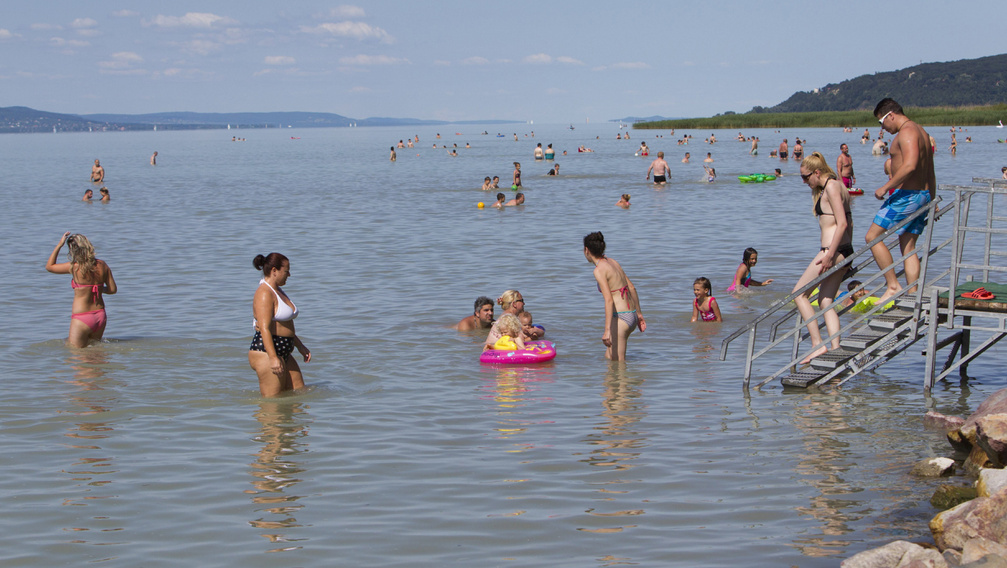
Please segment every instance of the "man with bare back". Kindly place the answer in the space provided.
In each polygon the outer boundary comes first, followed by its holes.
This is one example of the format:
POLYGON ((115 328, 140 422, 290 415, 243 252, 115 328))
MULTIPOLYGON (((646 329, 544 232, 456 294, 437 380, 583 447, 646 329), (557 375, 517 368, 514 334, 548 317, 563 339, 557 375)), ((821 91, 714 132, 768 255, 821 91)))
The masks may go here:
MULTIPOLYGON (((880 121, 882 128, 895 136, 891 144, 891 179, 875 191, 875 197, 884 202, 866 236, 866 241, 870 242, 918 210, 926 207, 935 198, 937 187, 929 135, 922 127, 904 115, 902 107, 891 98, 885 98, 875 107, 874 114, 880 121)), ((903 256, 915 247, 918 236, 923 232, 927 219, 922 215, 899 230, 900 249, 903 256)), ((884 270, 893 264, 893 257, 883 241, 871 248, 879 269, 884 270)), ((914 254, 905 260, 905 273, 907 285, 913 287, 920 274, 920 263, 918 255, 914 254)), ((901 287, 893 269, 884 273, 887 287, 879 302, 883 304, 887 299, 900 291, 901 287)))

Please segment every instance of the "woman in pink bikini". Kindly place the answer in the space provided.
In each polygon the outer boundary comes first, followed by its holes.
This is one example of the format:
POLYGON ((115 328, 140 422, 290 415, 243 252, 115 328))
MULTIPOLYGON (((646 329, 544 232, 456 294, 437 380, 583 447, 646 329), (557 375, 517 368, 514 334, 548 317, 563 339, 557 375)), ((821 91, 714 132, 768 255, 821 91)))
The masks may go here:
POLYGON ((606 358, 613 360, 624 360, 628 338, 632 331, 638 327, 641 332, 645 332, 646 326, 635 287, 618 262, 604 255, 606 245, 602 232, 593 232, 584 237, 584 254, 587 260, 595 266, 594 273, 598 287, 605 300, 605 330, 602 337, 602 341, 606 347, 606 358))
POLYGON ((80 234, 73 235, 66 231, 50 255, 45 268, 51 273, 71 275, 71 285, 74 295, 68 341, 73 347, 82 348, 87 346, 90 340, 101 340, 107 323, 103 294, 116 294, 117 288, 111 270, 105 262, 95 258, 94 248, 88 239, 80 234), (58 254, 64 244, 68 245, 69 262, 57 264, 58 254))

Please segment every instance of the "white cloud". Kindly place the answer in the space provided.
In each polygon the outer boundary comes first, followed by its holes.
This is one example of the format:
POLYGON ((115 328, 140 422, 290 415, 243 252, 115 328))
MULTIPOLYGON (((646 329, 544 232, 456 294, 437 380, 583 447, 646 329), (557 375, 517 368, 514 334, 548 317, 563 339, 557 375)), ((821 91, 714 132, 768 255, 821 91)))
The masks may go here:
POLYGON ((476 56, 464 58, 461 62, 464 65, 485 65, 491 63, 487 58, 476 56))
POLYGON ((357 6, 347 5, 340 5, 330 10, 326 17, 335 18, 343 18, 347 19, 356 18, 361 18, 365 17, 365 12, 363 8, 357 6))
POLYGON ((436 66, 449 66, 452 64, 450 61, 444 60, 434 60, 433 63, 436 66))
POLYGON ((128 75, 138 75, 148 73, 144 70, 133 67, 144 60, 141 56, 133 52, 116 52, 111 55, 109 60, 97 62, 101 74, 128 75))
POLYGON ((3 28, 0 28, 0 40, 5 40, 13 38, 17 36, 11 32, 7 29, 3 28))
POLYGON ((406 64, 410 63, 408 59, 398 58, 381 55, 374 56, 361 54, 351 57, 343 57, 339 59, 339 63, 346 65, 383 65, 406 64))
POLYGON ((549 55, 542 53, 538 53, 540 54, 531 55, 524 58, 523 62, 527 63, 538 64, 547 64, 552 62, 553 58, 549 55))
POLYGON ((305 33, 316 34, 327 34, 339 37, 348 37, 360 40, 375 39, 386 43, 390 43, 394 40, 386 31, 380 28, 361 22, 344 21, 336 23, 324 23, 313 27, 305 26, 301 26, 301 31, 305 33))
POLYGON ((613 68, 628 69, 649 69, 650 65, 646 63, 642 62, 621 62, 612 65, 613 68))
POLYGON ((152 25, 160 27, 181 27, 210 28, 217 24, 226 25, 232 25, 237 23, 234 19, 210 13, 189 12, 182 17, 159 15, 149 21, 144 22, 145 25, 152 25))
POLYGON ((111 55, 111 60, 107 61, 99 62, 99 66, 110 68, 118 68, 127 67, 133 64, 138 63, 143 61, 142 57, 133 52, 116 52, 111 55))
POLYGON ((199 69, 187 69, 172 67, 173 68, 168 68, 160 72, 154 73, 155 76, 178 77, 194 77, 198 76, 202 77, 214 75, 213 74, 199 69))
POLYGON ((556 58, 556 62, 567 64, 580 65, 584 65, 583 62, 574 58, 566 56, 560 56, 556 58))
POLYGON ((77 32, 78 35, 84 37, 93 37, 101 35, 100 31, 96 29, 87 28, 85 29, 78 29, 77 32))
POLYGON ((48 30, 62 30, 62 27, 58 25, 46 23, 35 23, 30 26, 32 30, 39 30, 43 31, 48 30))
POLYGON ((356 86, 350 89, 349 88, 349 92, 354 93, 367 93, 372 92, 372 88, 360 86, 356 86))
POLYGON ((90 43, 86 41, 80 40, 69 40, 59 37, 53 37, 49 40, 57 47, 85 47, 90 45, 90 43))
POLYGON ((607 66, 601 66, 593 68, 594 71, 603 71, 607 69, 649 69, 650 65, 643 62, 620 62, 607 66))
POLYGON ((85 28, 89 28, 97 26, 98 22, 93 19, 89 18, 78 18, 71 22, 70 27, 78 29, 85 28))
POLYGON ((116 17, 132 17, 139 16, 139 13, 135 11, 123 9, 125 10, 121 10, 112 12, 112 15, 116 17))
POLYGON ((203 39, 195 39, 181 44, 181 48, 185 51, 205 56, 221 48, 221 44, 214 41, 203 39))
POLYGON ((280 66, 291 65, 295 64, 295 60, 293 57, 285 56, 266 56, 264 59, 264 64, 269 65, 275 65, 280 66))

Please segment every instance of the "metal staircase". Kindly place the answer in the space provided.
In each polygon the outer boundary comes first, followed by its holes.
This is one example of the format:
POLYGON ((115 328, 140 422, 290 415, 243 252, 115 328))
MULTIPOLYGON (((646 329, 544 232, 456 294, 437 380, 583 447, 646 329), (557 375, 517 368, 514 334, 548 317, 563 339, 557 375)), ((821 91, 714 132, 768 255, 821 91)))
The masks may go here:
MULTIPOLYGON (((755 362, 762 359, 772 370, 755 385, 757 389, 778 378, 787 387, 806 388, 826 383, 839 385, 864 372, 878 367, 925 338, 926 367, 923 386, 928 390, 938 381, 958 369, 963 379, 968 364, 1007 335, 1007 286, 989 282, 991 272, 1007 272, 1007 267, 993 263, 996 257, 1007 257, 1007 251, 993 251, 993 235, 1007 235, 1007 227, 995 227, 995 222, 1007 223, 1007 217, 996 215, 995 197, 1007 198, 1007 180, 973 178, 973 186, 941 185, 939 191, 955 193, 954 201, 942 208, 939 195, 927 208, 918 211, 816 279, 786 297, 775 302, 763 313, 723 340, 720 360, 726 359, 729 344, 744 336, 748 338, 744 374, 745 389, 749 387, 755 362), (892 267, 898 277, 903 277, 905 258, 919 253, 921 271, 915 289, 905 288, 893 297, 890 309, 877 303, 863 314, 853 314, 850 307, 818 309, 813 316, 820 321, 827 309, 837 309, 840 316, 852 317, 839 329, 840 348, 814 358, 809 365, 799 366, 798 362, 814 351, 815 346, 808 346, 803 321, 793 305, 794 298, 813 288, 837 270, 849 270, 847 278, 874 264, 869 248, 895 234, 901 227, 924 215, 930 220, 914 251, 894 260, 892 267), (1001 287, 1003 300, 997 303, 968 302, 961 299, 961 291, 983 285, 1001 287), (954 211, 954 225, 951 237, 933 246, 932 227, 949 211, 954 211), (969 214, 975 195, 985 207, 985 224, 969 225, 969 214), (932 258, 943 251, 950 257, 949 268, 937 272, 927 270, 932 258), (969 256, 965 246, 969 232, 982 236, 983 249, 969 256), (972 332, 987 332, 991 335, 975 349, 969 351, 972 332), (939 350, 949 346, 953 348, 939 373, 936 360, 939 350), (760 327, 769 327, 768 338, 760 338, 760 327), (939 339, 940 330, 949 330, 951 334, 939 339), (977 275, 982 281, 971 282, 977 275)), ((883 273, 878 271, 865 278, 851 293, 864 289, 874 296, 884 287, 883 273)), ((835 337, 829 334, 822 342, 829 343, 835 337)), ((896 241, 889 249, 899 247, 896 241)))
MULTIPOLYGON (((948 246, 951 238, 932 248, 932 228, 935 222, 956 203, 940 208, 941 199, 939 195, 933 202, 893 227, 842 262, 795 292, 775 302, 763 313, 723 340, 720 359, 725 360, 731 343, 743 336, 748 338, 744 376, 745 389, 749 386, 755 362, 761 358, 778 367, 755 385, 758 389, 779 377, 784 386, 805 388, 829 382, 840 384, 893 358, 927 335, 927 317, 930 295, 924 292, 951 271, 945 271, 928 280, 928 262, 931 256, 948 246), (850 307, 841 307, 835 304, 815 312, 814 317, 822 322, 822 315, 829 309, 836 309, 840 315, 853 316, 839 329, 840 348, 814 358, 809 365, 799 366, 798 362, 814 351, 815 347, 807 344, 808 335, 803 330, 805 324, 793 303, 796 297, 817 287, 820 282, 838 270, 849 271, 848 278, 875 264, 869 249, 921 216, 926 216, 930 220, 915 249, 900 257, 897 240, 889 248, 895 248, 893 265, 888 270, 895 270, 897 277, 903 277, 905 259, 918 253, 920 258, 920 277, 916 289, 904 288, 887 303, 891 308, 886 310, 884 305, 876 304, 863 314, 852 313, 850 307), (769 325, 769 339, 760 339, 758 331, 769 325), (789 354, 781 354, 789 344, 789 354), (789 326, 789 331, 781 332, 784 326, 789 326)), ((885 287, 883 273, 878 271, 865 278, 860 276, 863 283, 849 293, 853 294, 863 289, 873 296, 885 287)), ((835 336, 823 331, 822 341, 829 344, 835 336)))

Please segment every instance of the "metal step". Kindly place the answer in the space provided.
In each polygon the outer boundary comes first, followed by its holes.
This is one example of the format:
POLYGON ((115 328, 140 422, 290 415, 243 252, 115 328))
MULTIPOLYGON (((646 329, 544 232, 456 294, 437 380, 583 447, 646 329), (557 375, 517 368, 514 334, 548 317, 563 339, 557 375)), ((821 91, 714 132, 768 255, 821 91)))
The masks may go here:
POLYGON ((823 370, 831 370, 835 369, 853 357, 859 354, 860 350, 845 349, 841 348, 837 350, 831 350, 824 354, 812 359, 810 363, 813 368, 823 370))
POLYGON ((865 327, 846 337, 842 337, 840 341, 841 347, 850 349, 863 350, 888 334, 886 332, 870 329, 869 327, 865 327))
POLYGON ((787 387, 807 388, 809 384, 822 378, 827 373, 823 372, 814 372, 802 371, 783 377, 781 380, 782 384, 787 387))
POLYGON ((880 315, 876 315, 869 320, 869 327, 875 330, 890 332, 911 319, 913 315, 913 311, 900 309, 892 309, 880 315))

